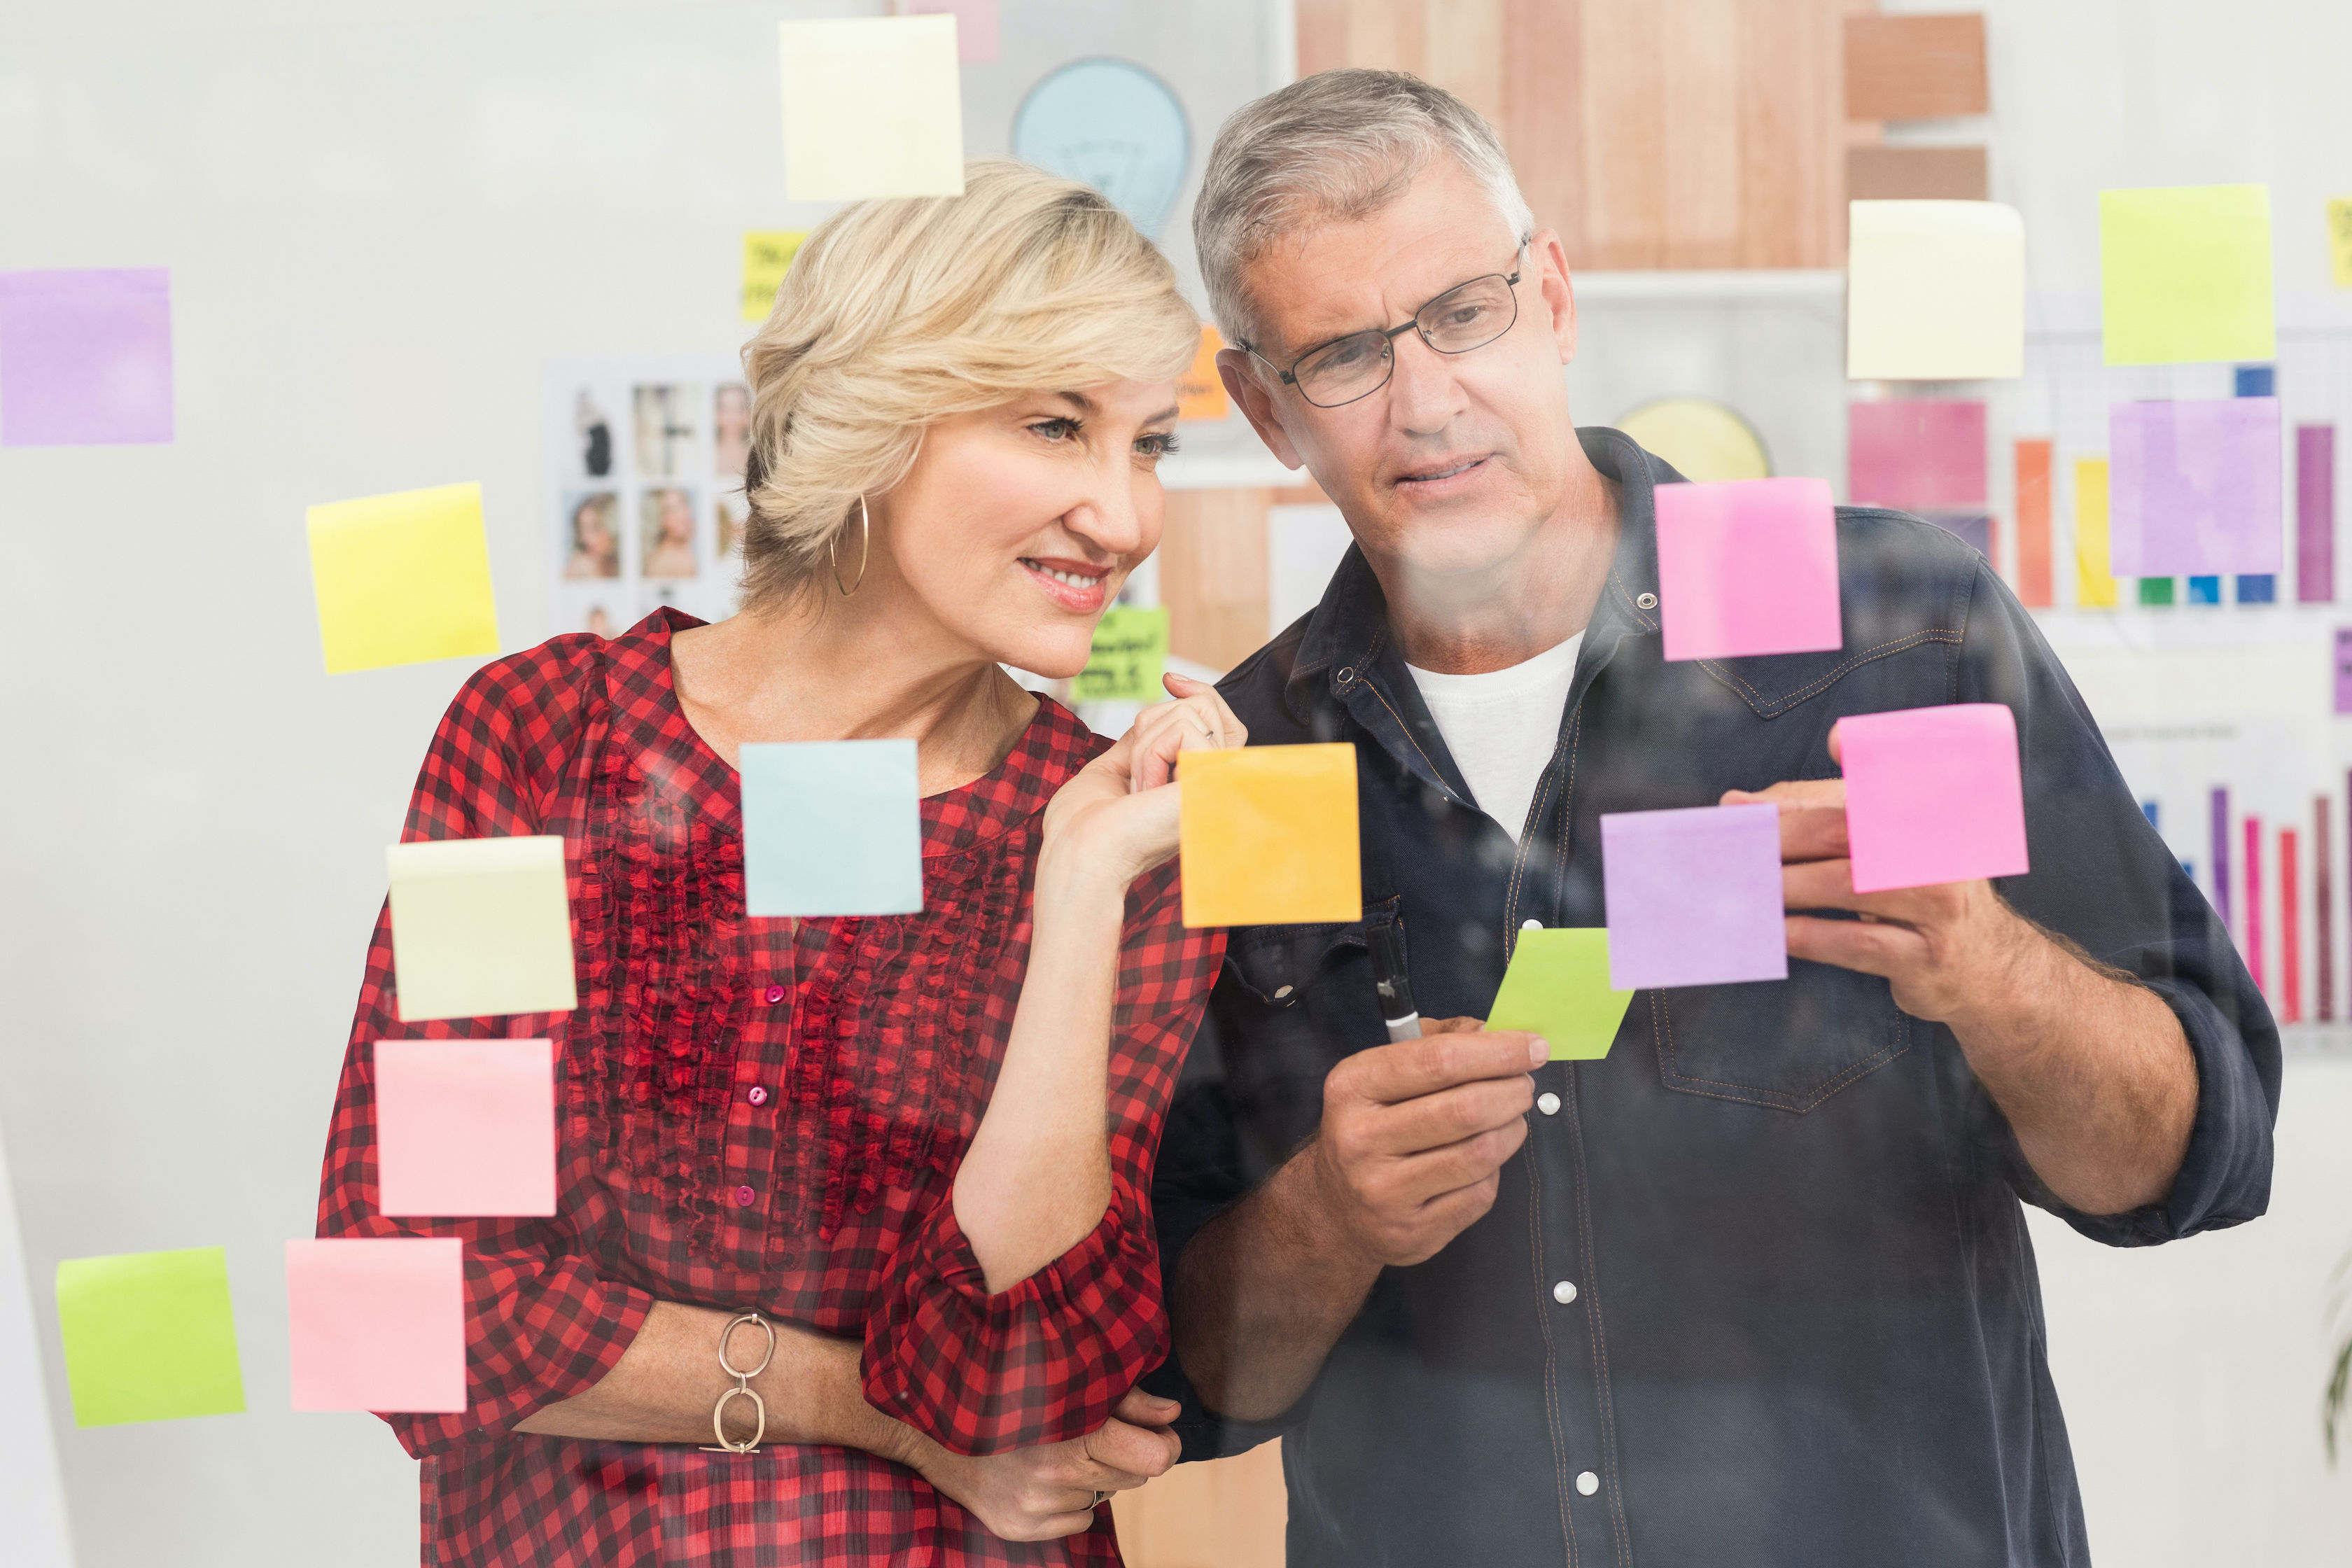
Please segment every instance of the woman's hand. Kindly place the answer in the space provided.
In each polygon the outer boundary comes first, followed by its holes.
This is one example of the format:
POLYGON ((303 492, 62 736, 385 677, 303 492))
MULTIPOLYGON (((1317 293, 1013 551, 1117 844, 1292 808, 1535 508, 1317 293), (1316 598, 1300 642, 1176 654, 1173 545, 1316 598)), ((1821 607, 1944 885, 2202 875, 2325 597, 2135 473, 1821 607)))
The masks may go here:
POLYGON ((973 1512, 991 1531, 1009 1542, 1040 1542, 1082 1533, 1094 1521, 1097 1493, 1135 1489, 1174 1465, 1181 1445, 1168 1426, 1181 1408, 1175 1402, 1157 1398, 1139 1389, 1129 1391, 1104 1426, 1078 1439, 984 1457, 956 1456, 926 1439, 911 1463, 933 1487, 973 1512))
POLYGON ((1178 803, 1175 790, 1166 788, 1174 776, 1177 756, 1181 751, 1237 748, 1246 744, 1247 731, 1211 685, 1170 672, 1162 680, 1173 700, 1141 710, 1126 737, 1066 783, 1045 809, 1044 858, 1056 859, 1076 852, 1082 864, 1114 868, 1123 884, 1169 860, 1178 847, 1178 803))

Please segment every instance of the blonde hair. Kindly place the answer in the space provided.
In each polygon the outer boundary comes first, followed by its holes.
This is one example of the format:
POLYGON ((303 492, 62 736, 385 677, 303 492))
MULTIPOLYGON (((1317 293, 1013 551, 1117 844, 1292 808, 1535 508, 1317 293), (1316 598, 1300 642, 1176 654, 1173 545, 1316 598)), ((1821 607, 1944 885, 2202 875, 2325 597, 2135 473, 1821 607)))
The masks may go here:
POLYGON ((823 223, 796 253, 769 319, 743 351, 752 405, 745 486, 751 513, 744 531, 744 602, 756 605, 794 593, 824 568, 828 550, 864 497, 892 488, 911 469, 925 428, 945 417, 995 407, 1027 392, 1070 389, 1118 380, 1172 380, 1190 365, 1201 339, 1198 321, 1179 292, 1170 262, 1095 190, 1007 160, 969 163, 963 195, 856 202, 823 223))

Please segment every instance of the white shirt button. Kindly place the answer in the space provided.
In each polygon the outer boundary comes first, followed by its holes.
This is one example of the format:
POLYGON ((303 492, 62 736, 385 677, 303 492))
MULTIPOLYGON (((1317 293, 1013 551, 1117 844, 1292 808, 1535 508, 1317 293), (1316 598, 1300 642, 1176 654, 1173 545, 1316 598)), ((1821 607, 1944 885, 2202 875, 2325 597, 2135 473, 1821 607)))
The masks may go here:
POLYGON ((1294 987, 1289 984, 1285 984, 1278 987, 1273 994, 1276 999, 1279 1000, 1286 998, 1293 994, 1294 987))
POLYGON ((1541 922, 1538 919, 1529 918, 1523 921, 1520 930, 1543 930, 1541 922))
POLYGON ((1562 1280, 1556 1283, 1551 1290, 1556 1301, 1563 1305, 1571 1303, 1577 1299, 1578 1289, 1572 1281, 1562 1280))
POLYGON ((1538 1096, 1536 1102, 1538 1108, 1542 1114, 1549 1116, 1556 1114, 1560 1108, 1561 1102, 1559 1098, 1556 1093, 1546 1091, 1538 1096))
POLYGON ((1600 1488, 1599 1477, 1593 1472, 1588 1470, 1578 1473, 1575 1483, 1578 1492, 1581 1495, 1589 1497, 1594 1495, 1600 1488))

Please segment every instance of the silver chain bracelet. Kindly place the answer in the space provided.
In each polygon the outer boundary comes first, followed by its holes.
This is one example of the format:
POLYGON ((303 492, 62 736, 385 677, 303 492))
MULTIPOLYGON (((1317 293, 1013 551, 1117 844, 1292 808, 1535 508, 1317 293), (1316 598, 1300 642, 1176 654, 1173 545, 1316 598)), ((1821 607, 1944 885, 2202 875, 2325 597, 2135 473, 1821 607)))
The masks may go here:
POLYGON ((722 1393, 714 1408, 712 1419, 717 1446, 703 1451, 746 1455, 757 1453, 765 1433, 764 1400, 750 1385, 751 1379, 763 1373, 772 1360, 777 1342, 774 1328, 754 1310, 732 1318, 722 1330, 718 1351, 720 1368, 736 1380, 736 1386, 722 1393), (734 1329, 745 1323, 756 1324, 766 1336, 766 1348, 757 1366, 747 1370, 737 1368, 729 1358, 729 1347, 734 1329), (730 1401, 739 1397, 750 1398, 754 1407, 758 1426, 751 1440, 740 1443, 730 1442, 724 1431, 724 1414, 730 1401))

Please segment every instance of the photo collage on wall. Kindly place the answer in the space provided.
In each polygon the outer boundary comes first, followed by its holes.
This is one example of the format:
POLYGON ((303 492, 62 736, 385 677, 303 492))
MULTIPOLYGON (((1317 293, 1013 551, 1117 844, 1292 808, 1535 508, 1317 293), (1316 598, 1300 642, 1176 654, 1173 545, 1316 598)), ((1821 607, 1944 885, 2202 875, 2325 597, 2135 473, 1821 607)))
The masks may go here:
POLYGON ((548 634, 585 631, 614 637, 660 605, 672 605, 708 621, 731 615, 739 595, 741 538, 747 511, 742 476, 749 438, 750 397, 738 363, 729 356, 667 356, 551 362, 543 382, 548 557, 551 579, 548 634))

